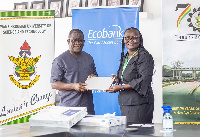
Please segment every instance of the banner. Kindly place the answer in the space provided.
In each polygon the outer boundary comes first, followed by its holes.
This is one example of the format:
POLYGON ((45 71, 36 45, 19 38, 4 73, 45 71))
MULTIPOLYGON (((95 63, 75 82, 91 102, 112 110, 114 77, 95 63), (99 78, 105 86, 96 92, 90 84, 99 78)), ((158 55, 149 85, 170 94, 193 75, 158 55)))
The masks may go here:
POLYGON ((29 117, 47 106, 55 104, 55 91, 52 90, 50 83, 50 76, 51 64, 54 57, 54 11, 47 10, 49 11, 12 11, 0 12, 0 79, 0 125, 5 124, 12 124, 28 122, 29 117))
POLYGON ((199 55, 200 47, 200 5, 199 1, 195 0, 175 0, 171 1, 167 0, 163 0, 162 4, 163 22, 163 105, 170 105, 172 108, 172 115, 174 119, 175 124, 200 124, 200 76, 200 53, 199 55))
MULTIPOLYGON (((79 29, 83 31, 85 40, 85 44, 83 50, 90 54, 94 59, 97 70, 98 75, 101 77, 109 77, 113 74, 117 75, 117 71, 119 67, 122 49, 122 43, 121 43, 123 36, 125 30, 130 27, 134 27, 139 28, 139 7, 110 7, 106 8, 102 8, 82 9, 72 9, 72 29, 79 29)), ((116 112, 116 115, 121 115, 118 102, 118 93, 107 93, 103 91, 93 91, 95 111, 95 115, 102 115, 106 113, 112 113, 116 112)))

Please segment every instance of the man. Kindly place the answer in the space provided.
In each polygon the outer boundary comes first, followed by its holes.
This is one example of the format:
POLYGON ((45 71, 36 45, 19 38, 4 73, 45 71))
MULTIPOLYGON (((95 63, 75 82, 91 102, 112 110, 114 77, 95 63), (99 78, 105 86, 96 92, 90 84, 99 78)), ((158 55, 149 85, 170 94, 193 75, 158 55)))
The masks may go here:
POLYGON ((109 2, 108 6, 119 6, 120 4, 119 0, 109 0, 108 4, 109 2))
POLYGON ((67 42, 69 46, 69 50, 66 51, 60 55, 56 58, 54 60, 52 64, 51 77, 52 88, 57 90, 59 91, 58 93, 60 97, 60 104, 58 105, 69 107, 87 107, 88 114, 94 114, 94 108, 92 91, 87 90, 85 86, 88 85, 84 83, 87 78, 90 77, 97 75, 97 74, 94 62, 92 56, 82 50, 85 41, 84 39, 84 35, 82 31, 78 29, 74 29, 70 31, 67 42))
POLYGON ((98 6, 98 0, 91 0, 88 7, 94 7, 98 6))
POLYGON ((51 9, 55 10, 55 17, 60 17, 60 8, 58 7, 60 7, 58 2, 51 2, 51 9))
POLYGON ((72 8, 80 7, 79 6, 79 2, 76 0, 72 0, 74 1, 69 1, 68 15, 68 16, 72 16, 72 10, 71 12, 72 8))
POLYGON ((130 0, 130 4, 128 5, 138 5, 139 0, 130 0))

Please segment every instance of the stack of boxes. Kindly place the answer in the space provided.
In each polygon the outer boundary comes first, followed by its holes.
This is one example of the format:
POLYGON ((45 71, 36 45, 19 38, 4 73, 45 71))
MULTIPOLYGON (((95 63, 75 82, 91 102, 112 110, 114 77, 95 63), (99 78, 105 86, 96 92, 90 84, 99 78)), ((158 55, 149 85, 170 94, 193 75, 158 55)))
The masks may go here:
POLYGON ((109 117, 102 115, 88 115, 86 116, 82 119, 82 120, 77 123, 77 125, 93 126, 111 127, 114 126, 126 124, 126 116, 109 116, 111 117, 107 116, 109 117))
POLYGON ((63 127, 70 128, 74 125, 84 117, 86 116, 87 112, 87 108, 85 107, 69 107, 55 106, 51 106, 42 110, 37 114, 36 115, 32 115, 30 119, 29 118, 30 126, 40 126, 57 127, 63 127))
POLYGON ((37 114, 36 115, 32 115, 30 119, 29 118, 30 126, 40 126, 57 127, 61 127, 70 128, 75 125, 93 126, 108 127, 112 127, 114 126, 126 124, 126 116, 119 116, 104 114, 106 115, 87 115, 87 108, 85 107, 69 107, 55 106, 51 106, 42 110, 37 114))

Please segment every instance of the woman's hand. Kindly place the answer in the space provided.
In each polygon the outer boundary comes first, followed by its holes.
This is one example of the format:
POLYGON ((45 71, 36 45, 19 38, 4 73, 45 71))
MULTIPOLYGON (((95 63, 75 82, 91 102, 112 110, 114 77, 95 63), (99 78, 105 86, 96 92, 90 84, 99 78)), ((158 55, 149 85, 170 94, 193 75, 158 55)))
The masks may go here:
POLYGON ((111 78, 114 79, 113 85, 114 84, 119 82, 119 81, 116 75, 112 75, 111 78))
POLYGON ((115 93, 121 90, 121 86, 119 85, 115 85, 111 87, 108 88, 110 89, 105 90, 106 92, 115 93))

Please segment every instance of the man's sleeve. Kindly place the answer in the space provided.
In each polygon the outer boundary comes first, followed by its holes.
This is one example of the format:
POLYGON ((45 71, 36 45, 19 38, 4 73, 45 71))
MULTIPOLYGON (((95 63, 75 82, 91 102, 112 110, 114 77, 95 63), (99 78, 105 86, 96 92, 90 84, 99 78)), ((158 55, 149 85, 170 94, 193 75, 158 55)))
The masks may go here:
POLYGON ((52 64, 51 74, 50 83, 53 83, 57 81, 62 81, 63 77, 63 72, 62 68, 58 59, 54 59, 53 63, 52 64))
POLYGON ((93 59, 93 74, 98 76, 96 69, 96 67, 93 59))

